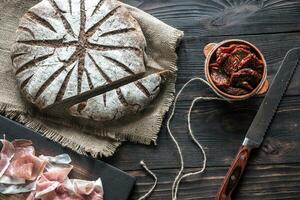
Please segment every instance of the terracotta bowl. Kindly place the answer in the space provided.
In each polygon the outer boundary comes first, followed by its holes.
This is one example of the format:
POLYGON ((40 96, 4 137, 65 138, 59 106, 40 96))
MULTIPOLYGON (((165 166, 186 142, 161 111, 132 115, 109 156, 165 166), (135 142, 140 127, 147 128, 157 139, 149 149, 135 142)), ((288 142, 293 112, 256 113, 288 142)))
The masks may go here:
POLYGON ((247 99, 253 96, 265 94, 267 91, 269 87, 269 83, 267 79, 267 65, 264 57, 260 50, 254 45, 252 43, 242 40, 237 39, 234 39, 230 40, 226 40, 219 43, 211 43, 206 45, 204 49, 204 54, 206 58, 205 63, 205 75, 207 80, 210 84, 211 85, 213 90, 220 96, 227 100, 232 101, 238 101, 247 99), (232 45, 230 44, 244 44, 249 46, 252 48, 252 52, 256 54, 263 62, 264 64, 264 68, 263 75, 261 81, 255 89, 251 92, 247 94, 239 96, 228 94, 219 89, 214 83, 210 75, 209 65, 211 64, 213 55, 217 52, 216 51, 219 47, 232 45))

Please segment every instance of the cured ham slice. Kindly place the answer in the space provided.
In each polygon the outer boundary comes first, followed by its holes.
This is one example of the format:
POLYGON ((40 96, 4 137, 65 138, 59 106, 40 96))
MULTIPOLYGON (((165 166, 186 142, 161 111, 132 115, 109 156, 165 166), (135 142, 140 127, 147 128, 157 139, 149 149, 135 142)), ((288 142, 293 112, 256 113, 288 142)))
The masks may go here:
POLYGON ((47 171, 43 173, 43 176, 47 179, 52 181, 56 181, 63 182, 68 176, 68 175, 71 171, 73 167, 72 165, 67 165, 62 167, 58 166, 51 165, 50 168, 48 165, 47 167, 47 171))
POLYGON ((27 154, 22 154, 18 157, 14 157, 10 165, 5 173, 5 175, 17 178, 22 178, 26 180, 35 180, 43 171, 46 164, 46 162, 33 155, 27 154))
POLYGON ((16 185, 21 184, 25 184, 26 182, 26 180, 21 178, 14 178, 9 176, 3 175, 0 179, 0 184, 12 184, 16 185))
POLYGON ((13 158, 15 151, 14 145, 8 141, 4 139, 5 140, 1 140, 1 141, 3 145, 0 155, 1 156, 0 163, 0 176, 2 176, 5 172, 9 166, 10 162, 11 159, 13 158))
POLYGON ((44 156, 40 156, 40 158, 48 160, 48 164, 46 165, 44 173, 40 176, 36 182, 36 190, 31 193, 27 199, 28 200, 38 199, 45 200, 103 200, 103 190, 102 183, 100 178, 95 181, 88 181, 76 179, 69 179, 68 176, 73 167, 73 166, 69 164, 71 160, 67 154, 63 154, 55 157, 44 156))
POLYGON ((35 194, 30 194, 27 200, 35 199, 46 200, 103 200, 103 194, 102 183, 100 178, 95 181, 87 181, 76 179, 67 179, 63 182, 56 181, 52 181, 48 179, 42 175, 40 179, 37 181, 35 194))
POLYGON ((47 156, 41 155, 38 157, 44 160, 46 160, 51 163, 62 164, 69 164, 71 163, 71 159, 68 154, 62 154, 54 157, 50 156, 47 156))
POLYGON ((26 200, 33 200, 37 199, 44 200, 103 200, 103 189, 101 179, 94 181, 88 181, 76 179, 69 179, 68 176, 73 168, 71 164, 71 158, 66 154, 62 154, 54 157, 41 155, 38 158, 35 154, 35 150, 30 140, 15 140, 11 142, 4 139, 1 141, 3 145, 0 155, 1 156, 0 161, 0 193, 5 194, 13 194, 26 193, 30 192, 26 200))
POLYGON ((25 193, 30 192, 35 189, 35 182, 30 182, 25 184, 19 185, 14 185, 0 184, 0 193, 5 194, 14 194, 25 193))
POLYGON ((31 181, 36 179, 43 171, 45 167, 47 162, 35 156, 35 151, 31 141, 25 140, 16 140, 11 143, 13 145, 14 149, 14 155, 10 162, 10 163, 4 174, 7 176, 14 178, 20 179, 31 180, 31 181))
POLYGON ((76 179, 69 179, 64 182, 64 187, 66 188, 73 193, 80 195, 85 195, 91 200, 103 200, 103 188, 102 184, 101 179, 99 179, 95 181, 87 181, 76 179))

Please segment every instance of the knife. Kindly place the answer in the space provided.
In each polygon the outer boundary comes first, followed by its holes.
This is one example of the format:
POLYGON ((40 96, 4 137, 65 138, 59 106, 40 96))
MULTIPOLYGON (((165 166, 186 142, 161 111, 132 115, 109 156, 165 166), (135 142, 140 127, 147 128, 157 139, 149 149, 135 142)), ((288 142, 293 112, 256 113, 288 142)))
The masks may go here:
POLYGON ((216 196, 216 200, 231 200, 232 194, 237 186, 240 179, 246 167, 250 154, 251 150, 259 148, 262 142, 270 124, 275 114, 283 96, 293 76, 295 70, 300 63, 300 48, 296 48, 290 50, 286 55, 276 75, 268 92, 263 100, 259 109, 249 129, 248 130, 243 143, 239 150, 239 151, 232 163, 216 196))

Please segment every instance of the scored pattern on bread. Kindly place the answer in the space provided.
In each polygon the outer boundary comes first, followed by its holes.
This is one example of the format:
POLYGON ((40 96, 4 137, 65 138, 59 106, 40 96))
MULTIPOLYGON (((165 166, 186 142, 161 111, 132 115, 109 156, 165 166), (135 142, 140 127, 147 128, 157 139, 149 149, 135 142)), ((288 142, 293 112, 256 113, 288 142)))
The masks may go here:
POLYGON ((133 114, 138 112, 144 109, 159 93, 162 81, 161 74, 157 73, 154 73, 139 80, 128 84, 100 95, 94 97, 73 106, 69 110, 71 115, 84 118, 91 119, 98 121, 109 121, 118 119, 128 114, 133 114))
MULTIPOLYGON (((146 46, 146 42, 144 36, 138 23, 130 14, 128 10, 115 0, 43 0, 27 12, 21 19, 19 27, 17 31, 17 39, 12 49, 12 59, 18 83, 23 93, 29 101, 37 106, 38 108, 43 109, 71 98, 75 98, 87 92, 91 92, 100 87, 106 87, 109 89, 111 84, 124 81, 126 83, 135 76, 135 80, 146 72, 144 61, 144 51, 146 46)), ((144 91, 143 86, 139 86, 140 90, 144 91)), ((110 102, 108 96, 105 101, 110 102)), ((110 91, 106 95, 110 95, 110 91)))

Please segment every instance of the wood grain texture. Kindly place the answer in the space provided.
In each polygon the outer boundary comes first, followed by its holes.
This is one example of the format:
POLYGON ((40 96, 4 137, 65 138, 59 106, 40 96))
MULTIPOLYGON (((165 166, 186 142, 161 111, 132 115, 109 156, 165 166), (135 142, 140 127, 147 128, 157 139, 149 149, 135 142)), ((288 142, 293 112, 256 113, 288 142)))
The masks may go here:
MULTIPOLYGON (((207 43, 220 41, 233 38, 244 39, 252 42, 260 48, 266 58, 268 66, 268 80, 272 80, 286 53, 290 48, 298 47, 300 43, 299 20, 300 1, 248 1, 244 0, 234 1, 226 0, 202 1, 178 1, 174 0, 164 1, 133 1, 127 0, 131 4, 139 7, 166 22, 185 31, 185 36, 178 51, 179 55, 179 65, 177 89, 194 76, 204 77, 203 67, 204 63, 203 48, 207 43), (218 12, 207 12, 209 5, 214 8, 227 2, 236 4, 231 6, 225 5, 226 9, 218 8, 218 12), (244 9, 249 9, 249 13, 239 12, 244 9), (241 6, 248 3, 254 6, 241 6)), ((300 102, 299 98, 300 92, 299 81, 300 69, 298 69, 294 77, 261 149, 254 151, 248 168, 234 199, 256 199, 260 200, 271 199, 299 199, 299 194, 296 185, 300 184, 297 174, 298 159, 300 142, 298 131, 300 114, 299 110, 300 102), (281 163, 292 163, 289 167, 281 163)), ((246 101, 232 104, 221 102, 203 102, 196 105, 192 115, 193 130, 198 140, 203 144, 208 156, 208 170, 206 174, 187 181, 180 188, 179 199, 214 199, 216 193, 237 150, 240 145, 249 126, 256 113, 262 98, 258 97, 246 101)), ((144 159, 151 169, 155 169, 159 176, 159 184, 151 199, 170 199, 171 185, 179 166, 179 160, 174 146, 166 131, 166 127, 162 127, 157 147, 134 146, 126 143, 113 158, 108 159, 109 162, 128 170, 139 169, 138 161, 144 159)), ((196 82, 185 91, 178 105, 172 127, 184 152, 186 167, 190 170, 201 166, 203 157, 199 153, 187 135, 187 111, 193 97, 213 95, 208 88, 196 82)), ((138 179, 138 186, 133 199, 142 194, 151 186, 152 180, 143 176, 138 179)), ((134 171, 137 175, 142 173, 134 171)))
POLYGON ((298 26, 300 21, 299 17, 298 17, 300 9, 300 2, 296 0, 228 0, 163 0, 165 1, 157 0, 125 0, 130 4, 140 8, 169 24, 179 28, 185 31, 186 36, 194 36, 192 35, 206 36, 229 35, 229 36, 251 34, 270 33, 299 31, 300 27, 298 26))
MULTIPOLYGON (((178 50, 179 56, 177 90, 187 81, 194 76, 204 77, 203 67, 204 61, 202 50, 207 43, 221 41, 225 39, 236 38, 250 41, 259 47, 267 60, 268 68, 268 80, 272 80, 286 52, 291 48, 300 46, 300 1, 296 0, 184 0, 125 0, 125 2, 140 8, 173 26, 185 31, 185 36, 178 50)), ((294 77, 264 142, 261 149, 253 152, 247 169, 234 199, 241 200, 295 200, 300 199, 299 187, 300 183, 300 167, 299 163, 300 139, 299 131, 300 105, 300 69, 298 69, 294 77)), ((180 187, 179 199, 191 200, 198 199, 213 199, 238 148, 261 102, 261 96, 246 101, 230 104, 223 102, 202 102, 196 104, 192 116, 192 127, 197 139, 204 145, 208 158, 208 168, 205 174, 185 181, 180 187)), ((166 127, 162 126, 157 146, 148 146, 125 143, 113 157, 104 160, 138 177, 138 185, 131 199, 136 199, 150 188, 153 180, 142 171, 139 165, 139 160, 145 160, 149 168, 158 174, 159 184, 150 200, 171 199, 171 185, 179 166, 179 160, 173 144, 166 131, 166 127)), ((196 170, 202 163, 202 157, 196 149, 187 134, 187 111, 193 97, 203 95, 214 95, 208 88, 198 83, 194 83, 186 89, 178 105, 172 127, 179 142, 183 149, 187 171, 196 170)), ((37 0, 2 0, 0 4, 0 58, 9 63, 8 57, 14 31, 12 27, 16 27, 19 17, 30 7, 39 1, 37 0)))
MULTIPOLYGON (((300 164, 285 164, 283 165, 264 165, 248 166, 245 174, 238 188, 237 192, 233 198, 233 200, 295 200, 300 198, 299 184, 300 178, 300 164)), ((213 200, 228 168, 226 167, 209 167, 205 174, 185 180, 181 185, 178 198, 185 200, 213 200)), ((161 200, 170 199, 171 187, 173 179, 176 176, 177 170, 168 169, 166 170, 156 170, 153 172, 157 173, 159 181, 158 183, 159 187, 155 191, 150 199, 161 200)), ((131 199, 137 199, 137 197, 146 192, 148 188, 152 186, 152 179, 145 175, 143 171, 135 171, 130 174, 138 177, 137 192, 133 195, 131 199)))
MULTIPOLYGON (((255 114, 260 102, 257 98, 245 102, 236 104, 228 104, 223 102, 207 103, 198 103, 195 108, 192 115, 192 127, 197 139, 202 143, 206 151, 208 158, 208 166, 228 166, 231 162, 237 150, 241 144, 248 128, 255 114)), ((261 149, 253 152, 253 156, 250 160, 250 164, 267 164, 298 163, 300 141, 297 127, 299 127, 300 107, 299 97, 287 97, 282 103, 264 142, 261 149)), ((165 127, 163 127, 156 147, 145 147, 141 145, 135 145, 127 144, 121 147, 119 152, 113 157, 105 160, 126 170, 139 169, 138 162, 143 159, 149 162, 149 167, 156 169, 178 168, 178 158, 175 148, 168 135, 165 127)), ((183 102, 177 112, 173 122, 172 127, 178 140, 184 151, 186 167, 197 167, 201 165, 203 159, 192 142, 187 133, 186 118, 188 107, 190 102, 183 102)))

